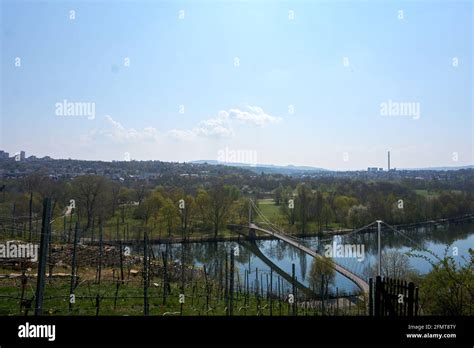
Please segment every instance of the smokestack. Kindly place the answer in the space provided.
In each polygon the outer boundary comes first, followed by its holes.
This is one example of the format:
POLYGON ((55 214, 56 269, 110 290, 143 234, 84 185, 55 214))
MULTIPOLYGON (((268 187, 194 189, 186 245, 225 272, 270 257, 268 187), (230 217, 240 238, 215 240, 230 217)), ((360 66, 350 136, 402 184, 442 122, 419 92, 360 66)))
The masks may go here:
POLYGON ((388 151, 388 171, 390 171, 390 151, 388 151))

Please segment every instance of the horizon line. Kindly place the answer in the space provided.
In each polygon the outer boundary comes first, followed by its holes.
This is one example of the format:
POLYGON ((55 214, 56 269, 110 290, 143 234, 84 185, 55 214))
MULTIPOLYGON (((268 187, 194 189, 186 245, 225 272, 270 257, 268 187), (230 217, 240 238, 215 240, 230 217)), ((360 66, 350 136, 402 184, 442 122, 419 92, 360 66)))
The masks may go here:
MULTIPOLYGON (((112 159, 114 160, 91 159, 67 158, 55 158, 48 155, 42 157, 38 157, 34 155, 25 158, 26 160, 30 157, 33 156, 38 159, 42 159, 48 157, 52 160, 68 160, 75 161, 98 162, 108 163, 121 162, 154 162, 173 163, 184 164, 188 163, 197 164, 201 164, 218 165, 239 167, 246 168, 255 168, 264 166, 286 168, 296 167, 295 170, 299 167, 305 167, 309 170, 331 172, 358 172, 363 171, 367 172, 367 168, 381 168, 381 172, 389 172, 387 168, 376 166, 367 166, 366 168, 354 169, 331 169, 309 165, 287 164, 282 165, 270 163, 259 163, 255 164, 235 162, 227 162, 223 161, 206 159, 200 160, 178 161, 168 161, 156 159, 139 160, 135 159, 125 160, 120 160, 112 159)), ((464 165, 453 166, 447 165, 441 165, 425 167, 409 167, 391 168, 391 171, 429 170, 443 170, 437 168, 468 169, 473 169, 468 167, 474 167, 474 164, 468 164, 464 165)), ((15 157, 8 157, 9 161, 15 157)), ((299 170, 304 171, 304 168, 299 170)), ((19 162, 25 162, 24 161, 17 161, 19 162)))

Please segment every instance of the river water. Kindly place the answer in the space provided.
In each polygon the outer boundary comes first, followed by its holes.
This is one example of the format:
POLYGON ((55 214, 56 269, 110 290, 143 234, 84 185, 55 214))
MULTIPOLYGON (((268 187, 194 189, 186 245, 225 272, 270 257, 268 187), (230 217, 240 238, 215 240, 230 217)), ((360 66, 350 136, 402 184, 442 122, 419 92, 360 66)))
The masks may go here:
MULTIPOLYGON (((219 269, 224 263, 226 253, 234 252, 235 258, 235 266, 238 271, 239 277, 235 284, 242 284, 247 272, 251 286, 257 282, 261 288, 266 289, 270 278, 270 270, 273 270, 273 289, 277 289, 277 282, 281 282, 282 287, 288 290, 291 285, 289 281, 294 266, 296 279, 303 286, 312 288, 311 275, 311 269, 315 260, 310 256, 290 245, 280 240, 259 240, 261 241, 239 243, 233 242, 208 242, 181 244, 173 244, 168 247, 172 258, 179 262, 183 260, 188 263, 192 263, 199 267, 205 265, 212 277, 219 277, 219 269)), ((414 247, 429 250, 441 258, 449 245, 448 254, 454 258, 456 262, 464 263, 469 254, 469 248, 474 249, 474 222, 465 224, 440 226, 431 228, 424 228, 396 233, 388 229, 382 230, 382 248, 385 252, 390 251, 397 251, 401 253, 411 252, 414 247)), ((357 245, 362 253, 355 257, 337 257, 333 260, 367 279, 370 271, 376 269, 377 261, 377 232, 369 232, 346 236, 335 235, 331 237, 325 237, 320 241, 318 237, 304 238, 303 243, 324 255, 326 245, 357 245)), ((357 291, 357 286, 342 275, 336 273, 330 286, 331 292, 350 293, 357 291)), ((430 271, 432 267, 427 260, 409 255, 409 264, 412 269, 420 274, 424 274, 430 271)), ((154 252, 159 255, 165 249, 166 245, 154 245, 154 252)), ((434 260, 433 256, 423 250, 416 252, 434 260)))

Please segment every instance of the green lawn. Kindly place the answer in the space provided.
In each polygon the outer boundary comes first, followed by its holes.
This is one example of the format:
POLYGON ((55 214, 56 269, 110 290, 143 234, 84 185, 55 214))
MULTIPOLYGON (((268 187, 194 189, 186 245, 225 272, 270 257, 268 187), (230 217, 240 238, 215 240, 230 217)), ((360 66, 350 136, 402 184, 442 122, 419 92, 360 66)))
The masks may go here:
POLYGON ((438 196, 439 194, 439 193, 424 189, 418 189, 414 190, 416 194, 426 197, 428 197, 433 198, 438 196))
MULTIPOLYGON (((273 199, 262 199, 258 201, 258 206, 259 208, 262 212, 269 220, 273 222, 277 221, 281 219, 282 215, 280 211, 280 206, 275 205, 275 204, 273 199)), ((259 217, 257 216, 254 217, 256 221, 261 221, 259 217)))

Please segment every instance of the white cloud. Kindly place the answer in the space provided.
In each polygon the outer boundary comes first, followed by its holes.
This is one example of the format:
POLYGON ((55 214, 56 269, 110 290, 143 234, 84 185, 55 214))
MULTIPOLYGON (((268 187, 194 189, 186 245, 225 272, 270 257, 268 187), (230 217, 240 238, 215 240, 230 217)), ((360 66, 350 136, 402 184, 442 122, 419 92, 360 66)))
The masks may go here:
POLYGON ((151 127, 146 127, 141 130, 137 130, 133 128, 126 129, 120 122, 116 121, 110 116, 106 115, 105 117, 111 127, 111 130, 107 130, 102 133, 107 136, 117 141, 126 141, 149 140, 154 140, 158 139, 158 132, 155 128, 151 127))
POLYGON ((252 124, 258 126, 263 126, 269 124, 274 124, 280 122, 282 118, 267 114, 261 107, 248 105, 243 110, 237 109, 231 109, 227 111, 223 110, 219 111, 218 116, 215 118, 208 119, 200 122, 197 127, 187 130, 172 129, 167 134, 177 139, 188 140, 193 139, 199 136, 204 137, 221 137, 225 138, 234 136, 234 130, 232 124, 235 120, 242 123, 252 124))
POLYGON ((198 135, 209 136, 214 136, 227 137, 235 135, 229 119, 229 114, 224 111, 220 111, 217 117, 206 120, 200 122, 198 126, 195 130, 198 135))
MULTIPOLYGON (((189 129, 171 129, 163 135, 180 140, 192 140, 199 137, 206 137, 229 138, 235 135, 233 124, 236 122, 249 124, 257 126, 263 126, 280 122, 282 118, 267 114, 261 107, 249 105, 242 109, 221 110, 216 117, 207 119, 199 122, 196 127, 189 129)), ((155 128, 151 127, 146 127, 141 130, 137 130, 134 128, 126 128, 119 122, 115 120, 110 116, 106 114, 105 118, 109 128, 101 133, 114 140, 122 142, 131 141, 158 140, 159 134, 155 128)))
POLYGON ((282 119, 281 117, 277 117, 266 113, 261 107, 255 106, 247 106, 246 110, 232 109, 229 110, 229 114, 231 118, 236 119, 242 122, 247 123, 253 124, 259 126, 263 126, 269 124, 279 123, 282 119))
POLYGON ((192 139, 199 136, 206 137, 231 137, 234 135, 234 131, 232 127, 230 122, 229 115, 226 111, 220 111, 217 117, 205 120, 199 122, 198 126, 190 130, 184 130, 174 129, 169 131, 168 134, 175 138, 186 140, 192 139))
POLYGON ((195 138, 196 137, 196 133, 192 130, 185 130, 173 129, 169 131, 166 134, 173 138, 175 138, 181 140, 190 140, 195 138))

